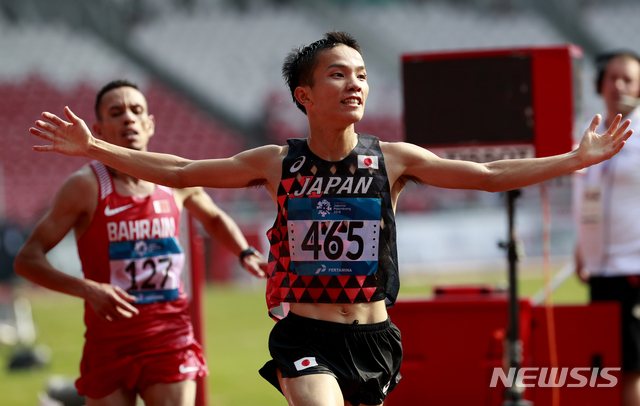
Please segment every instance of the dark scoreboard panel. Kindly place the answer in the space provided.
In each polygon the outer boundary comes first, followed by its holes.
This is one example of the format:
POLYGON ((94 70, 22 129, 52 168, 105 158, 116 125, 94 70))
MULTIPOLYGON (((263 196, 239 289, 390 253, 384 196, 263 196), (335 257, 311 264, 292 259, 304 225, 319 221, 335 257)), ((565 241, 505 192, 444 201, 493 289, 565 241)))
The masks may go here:
POLYGON ((554 155, 570 151, 573 145, 574 127, 581 103, 580 90, 582 51, 573 44, 553 47, 411 54, 403 55, 403 86, 405 129, 405 140, 429 149, 446 158, 486 161, 505 158, 554 155))

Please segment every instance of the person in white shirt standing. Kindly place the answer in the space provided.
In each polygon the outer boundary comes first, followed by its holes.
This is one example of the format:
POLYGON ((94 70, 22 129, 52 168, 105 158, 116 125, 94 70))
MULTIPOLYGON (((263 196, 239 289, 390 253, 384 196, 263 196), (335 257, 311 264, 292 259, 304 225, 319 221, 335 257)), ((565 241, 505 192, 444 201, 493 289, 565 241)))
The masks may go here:
MULTIPOLYGON (((622 317, 622 360, 623 380, 622 394, 624 406, 640 406, 640 221, 640 156, 640 139, 631 137, 622 152, 612 159, 593 166, 577 174, 574 198, 578 224, 578 231, 575 255, 576 271, 581 280, 589 284, 591 301, 617 301, 621 303, 622 317)), ((632 122, 630 128, 638 127, 640 116, 640 56, 631 51, 621 50, 601 54, 596 58, 597 76, 597 90, 604 102, 607 112, 597 131, 607 127, 618 114, 632 122)))

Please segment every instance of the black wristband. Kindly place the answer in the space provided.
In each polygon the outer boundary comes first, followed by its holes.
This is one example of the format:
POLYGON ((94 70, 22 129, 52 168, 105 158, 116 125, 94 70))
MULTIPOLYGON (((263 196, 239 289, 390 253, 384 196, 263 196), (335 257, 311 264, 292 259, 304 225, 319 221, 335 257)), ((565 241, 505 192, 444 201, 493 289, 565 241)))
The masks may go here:
POLYGON ((252 255, 257 253, 257 251, 254 247, 250 246, 248 248, 242 251, 239 255, 239 260, 242 266, 243 265, 244 265, 243 261, 246 256, 252 255))

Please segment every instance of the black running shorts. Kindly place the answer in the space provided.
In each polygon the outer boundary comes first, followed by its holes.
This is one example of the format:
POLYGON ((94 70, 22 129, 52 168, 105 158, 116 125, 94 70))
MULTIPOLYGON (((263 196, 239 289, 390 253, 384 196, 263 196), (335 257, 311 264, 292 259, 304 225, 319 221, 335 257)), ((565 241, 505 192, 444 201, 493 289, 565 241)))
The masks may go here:
POLYGON ((617 276, 615 277, 591 277, 590 281, 591 301, 618 301, 621 305, 622 367, 623 371, 640 371, 640 318, 640 287, 632 285, 625 276, 617 276), (637 305, 638 307, 634 312, 634 309, 637 305))
POLYGON ((402 359, 401 335, 397 327, 388 319, 383 322, 371 324, 345 324, 311 319, 289 313, 287 317, 277 322, 269 337, 269 349, 273 359, 267 362, 260 372, 263 377, 281 391, 276 372, 278 368, 285 379, 312 374, 328 374, 335 377, 341 389, 344 399, 355 405, 377 405, 382 403, 389 392, 395 388, 401 378, 399 370, 402 359))

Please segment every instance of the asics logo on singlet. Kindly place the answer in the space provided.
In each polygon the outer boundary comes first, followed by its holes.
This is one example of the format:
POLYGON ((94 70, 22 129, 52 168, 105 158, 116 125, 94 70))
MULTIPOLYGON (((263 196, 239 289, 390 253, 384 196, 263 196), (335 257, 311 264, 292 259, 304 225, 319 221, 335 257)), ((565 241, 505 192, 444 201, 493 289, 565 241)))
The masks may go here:
POLYGON ((119 213, 128 209, 129 208, 133 207, 133 204, 127 204, 129 205, 122 206, 112 209, 107 205, 104 212, 105 216, 109 217, 119 213))
POLYGON ((290 168, 290 172, 293 173, 299 170, 302 166, 306 160, 306 158, 305 156, 301 156, 290 168))

